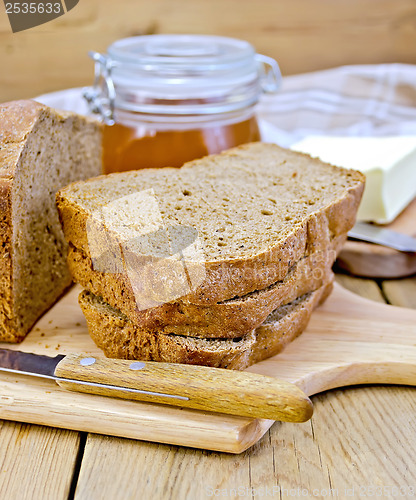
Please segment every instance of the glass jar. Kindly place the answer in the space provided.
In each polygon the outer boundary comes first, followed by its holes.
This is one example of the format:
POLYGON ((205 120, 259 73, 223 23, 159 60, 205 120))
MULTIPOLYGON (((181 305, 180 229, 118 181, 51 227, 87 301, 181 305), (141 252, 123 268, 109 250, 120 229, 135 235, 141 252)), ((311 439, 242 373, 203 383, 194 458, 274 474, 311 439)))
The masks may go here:
POLYGON ((244 143, 261 140, 254 110, 261 92, 276 92, 279 86, 281 77, 279 67, 275 60, 255 53, 254 49, 248 42, 225 37, 201 35, 149 35, 118 40, 108 48, 108 54, 89 53, 95 62, 95 81, 93 86, 83 92, 92 112, 100 114, 104 124, 104 168, 106 172, 122 171, 149 167, 180 166, 187 161, 224 150, 244 143))

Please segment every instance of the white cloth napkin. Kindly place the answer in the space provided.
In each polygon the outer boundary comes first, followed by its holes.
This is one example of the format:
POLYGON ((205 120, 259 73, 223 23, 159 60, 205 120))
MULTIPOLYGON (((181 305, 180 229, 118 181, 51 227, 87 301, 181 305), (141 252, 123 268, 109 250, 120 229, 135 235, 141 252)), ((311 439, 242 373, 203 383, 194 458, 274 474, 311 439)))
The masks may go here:
POLYGON ((276 142, 283 146, 288 146, 310 135, 367 136, 416 135, 416 65, 400 64, 343 66, 333 69, 283 78, 282 88, 277 95, 263 95, 258 107, 258 115, 260 119, 263 136, 263 140, 276 142))

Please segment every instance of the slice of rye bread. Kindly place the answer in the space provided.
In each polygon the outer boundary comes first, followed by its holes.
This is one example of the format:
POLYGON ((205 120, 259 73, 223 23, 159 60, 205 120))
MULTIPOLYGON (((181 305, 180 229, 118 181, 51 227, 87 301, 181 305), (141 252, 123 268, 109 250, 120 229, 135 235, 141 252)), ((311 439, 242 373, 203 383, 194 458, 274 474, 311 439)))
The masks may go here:
POLYGON ((67 244, 64 238, 55 204, 56 191, 71 182, 99 175, 101 171, 101 126, 95 122, 71 113, 59 112, 30 100, 0 104, 0 341, 15 342, 21 341, 35 322, 60 296, 72 281, 66 264, 67 244))
POLYGON ((98 297, 87 291, 83 291, 79 297, 79 302, 86 318, 90 336, 107 357, 137 360, 144 360, 203 365, 207 366, 242 370, 255 363, 279 353, 284 347, 302 333, 309 321, 313 309, 325 300, 332 290, 332 282, 314 291, 302 296, 272 312, 261 326, 239 339, 206 339, 162 333, 142 329, 136 326, 121 312, 113 308, 98 297))
POLYGON ((252 292, 242 297, 238 297, 207 306, 203 306, 177 301, 140 311, 133 300, 121 302, 119 307, 117 298, 122 294, 121 281, 117 280, 109 273, 94 273, 90 258, 70 245, 68 257, 68 265, 74 280, 82 285, 87 290, 100 297, 106 302, 129 317, 133 323, 142 328, 196 337, 233 338, 244 335, 263 323, 268 315, 277 308, 292 301, 301 295, 317 289, 332 279, 331 267, 336 258, 336 254, 346 237, 335 237, 327 252, 316 252, 295 263, 282 281, 277 282, 262 290, 252 292))
MULTIPOLYGON (((162 227, 194 228, 204 255, 205 280, 189 287, 188 293, 166 295, 171 299, 161 302, 170 302, 180 297, 182 301, 202 305, 213 304, 262 289, 284 278, 293 264, 305 256, 319 250, 326 250, 333 237, 346 234, 353 225, 364 186, 365 177, 359 172, 335 167, 303 154, 284 149, 272 144, 253 143, 191 162, 179 169, 149 169, 113 174, 70 185, 57 193, 57 204, 66 239, 89 256, 90 246, 96 238, 88 236, 88 230, 95 218, 106 212, 106 220, 112 227, 110 247, 102 251, 122 255, 124 270, 130 255, 128 242, 143 234, 143 227, 153 227, 156 232, 162 227), (145 192, 153 195, 159 218, 154 214, 132 209, 134 197, 145 192)), ((128 272, 114 273, 114 280, 119 281, 123 293, 117 297, 118 304, 133 300, 134 294, 128 272)), ((186 265, 199 264, 188 257, 186 265)), ((175 287, 173 278, 168 286, 175 287)))

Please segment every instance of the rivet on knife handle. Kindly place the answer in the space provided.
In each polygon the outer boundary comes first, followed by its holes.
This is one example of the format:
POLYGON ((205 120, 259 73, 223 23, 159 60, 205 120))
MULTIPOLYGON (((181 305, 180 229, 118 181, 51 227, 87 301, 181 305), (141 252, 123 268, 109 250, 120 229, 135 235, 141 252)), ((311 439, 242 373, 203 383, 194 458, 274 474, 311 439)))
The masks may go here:
POLYGON ((153 362, 137 362, 100 358, 90 358, 88 363, 82 361, 86 357, 78 354, 70 354, 57 364, 55 371, 56 381, 63 389, 148 402, 160 403, 208 411, 251 417, 294 422, 304 422, 312 416, 313 406, 308 397, 294 384, 271 377, 245 372, 188 365, 153 362))

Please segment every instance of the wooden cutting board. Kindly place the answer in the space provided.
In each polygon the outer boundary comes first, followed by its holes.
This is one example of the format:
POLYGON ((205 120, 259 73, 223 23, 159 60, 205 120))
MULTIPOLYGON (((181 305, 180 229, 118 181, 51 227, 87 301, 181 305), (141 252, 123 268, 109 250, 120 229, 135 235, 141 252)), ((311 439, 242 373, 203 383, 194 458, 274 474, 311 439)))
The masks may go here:
MULTIPOLYGON (((282 378, 297 383, 309 396, 328 389, 354 384, 385 383, 416 385, 416 311, 377 303, 360 297, 336 285, 332 294, 323 306, 316 310, 306 331, 280 354, 251 367, 249 371, 282 378)), ((51 381, 26 376, 0 373, 0 418, 83 431, 234 453, 240 453, 258 441, 272 424, 272 421, 228 416, 146 403, 134 402, 65 391, 51 381)), ((88 336, 85 321, 77 303, 78 287, 73 287, 38 323, 21 345, 0 344, 4 347, 54 356, 58 353, 83 352, 96 356, 101 354, 88 336)))
MULTIPOLYGON (((382 246, 355 241, 347 241, 343 249, 338 258, 337 263, 340 268, 354 275, 375 278, 398 278, 412 275, 416 273, 416 253, 405 253, 382 246)), ((383 227, 405 234, 416 237, 416 198, 392 223, 383 227)))

